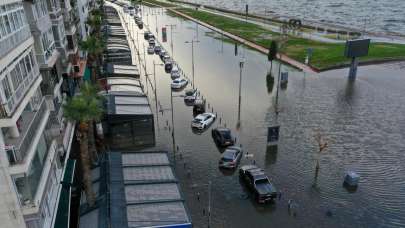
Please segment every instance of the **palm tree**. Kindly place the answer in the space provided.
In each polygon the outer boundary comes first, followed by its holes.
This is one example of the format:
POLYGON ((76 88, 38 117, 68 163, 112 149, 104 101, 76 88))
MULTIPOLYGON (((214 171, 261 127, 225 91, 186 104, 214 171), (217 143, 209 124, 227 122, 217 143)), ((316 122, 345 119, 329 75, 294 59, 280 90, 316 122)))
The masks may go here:
POLYGON ((102 17, 103 17, 102 11, 99 9, 95 9, 90 12, 90 15, 87 20, 86 23, 87 24, 93 29, 93 33, 98 37, 100 37, 100 32, 103 19, 102 17))
POLYGON ((88 64, 90 67, 92 71, 92 81, 95 82, 97 78, 95 73, 93 69, 95 67, 99 68, 101 64, 101 54, 103 53, 105 44, 104 45, 104 41, 95 36, 88 36, 86 40, 84 41, 80 41, 79 44, 81 50, 86 51, 88 54, 88 64))
MULTIPOLYGON (((80 146, 80 159, 82 170, 82 181, 84 185, 85 192, 89 205, 93 206, 95 202, 95 195, 92 188, 91 167, 91 156, 89 152, 89 140, 88 136, 89 130, 89 123, 96 119, 100 119, 103 113, 100 100, 96 97, 91 98, 87 96, 89 94, 81 94, 74 97, 67 101, 67 103, 63 106, 64 110, 64 114, 67 119, 78 123, 78 128, 76 132, 76 137, 79 142, 80 146)), ((90 87, 89 90, 93 88, 87 83, 85 83, 84 87, 90 87)))
MULTIPOLYGON (((81 87, 80 91, 83 97, 88 100, 89 103, 96 102, 98 102, 100 105, 103 97, 98 94, 99 89, 98 86, 93 86, 88 83, 86 83, 81 87)), ((94 163, 97 159, 96 160, 97 155, 97 151, 96 146, 94 132, 94 122, 100 120, 100 119, 96 117, 94 118, 88 122, 89 127, 88 129, 89 151, 91 158, 91 159, 94 163)))

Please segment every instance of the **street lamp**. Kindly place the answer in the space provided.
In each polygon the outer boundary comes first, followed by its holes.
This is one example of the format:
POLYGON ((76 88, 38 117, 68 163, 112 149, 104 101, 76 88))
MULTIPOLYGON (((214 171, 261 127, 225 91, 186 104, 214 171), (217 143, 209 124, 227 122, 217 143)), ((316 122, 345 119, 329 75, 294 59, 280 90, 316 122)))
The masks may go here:
POLYGON ((184 43, 191 43, 192 57, 192 79, 193 89, 195 89, 194 77, 195 77, 194 61, 194 43, 197 43, 201 41, 195 40, 190 40, 192 41, 187 41, 184 43))
POLYGON ((156 64, 154 60, 153 62, 153 68, 154 84, 154 88, 155 98, 156 108, 156 112, 158 112, 157 109, 158 111, 157 102, 157 92, 156 77, 156 73, 155 69, 156 65, 162 66, 165 64, 156 64))
POLYGON ((242 76, 242 72, 244 64, 244 59, 241 59, 239 63, 240 70, 239 87, 239 93, 238 110, 238 114, 237 129, 241 128, 240 127, 240 120, 241 104, 241 90, 242 76))

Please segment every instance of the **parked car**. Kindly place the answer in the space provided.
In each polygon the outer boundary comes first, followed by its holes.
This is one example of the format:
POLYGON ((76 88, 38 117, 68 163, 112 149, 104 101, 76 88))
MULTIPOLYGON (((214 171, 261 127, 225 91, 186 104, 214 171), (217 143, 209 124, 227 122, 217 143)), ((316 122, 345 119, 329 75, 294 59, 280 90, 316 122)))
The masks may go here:
POLYGON ((153 46, 149 46, 147 49, 147 53, 151 55, 154 54, 154 47, 153 46))
POLYGON ((171 75, 171 79, 173 80, 177 78, 180 78, 180 74, 179 70, 177 66, 173 66, 170 73, 171 75))
POLYGON ((162 49, 161 46, 157 45, 156 44, 154 50, 155 54, 159 54, 160 53, 162 49))
POLYGON ((159 54, 159 56, 161 59, 162 61, 163 59, 163 57, 168 54, 167 53, 164 49, 162 49, 159 54))
POLYGON ((150 38, 148 41, 149 45, 154 47, 156 43, 155 39, 154 38, 150 38))
POLYGON ((268 202, 277 197, 277 191, 275 187, 268 178, 265 174, 263 170, 255 165, 243 165, 239 170, 239 175, 242 180, 253 193, 256 201, 259 203, 264 203, 268 202))
POLYGON ((172 81, 171 86, 172 89, 180 89, 184 87, 188 84, 188 81, 185 79, 176 79, 172 81))
POLYGON ((225 147, 234 145, 234 140, 232 136, 231 131, 229 128, 219 127, 212 130, 212 136, 217 146, 225 147))
POLYGON ((196 116, 193 120, 191 126, 194 128, 196 128, 200 130, 206 129, 205 128, 210 126, 215 120, 216 119, 216 115, 212 113, 204 113, 196 116))
POLYGON ((169 61, 170 61, 171 58, 170 57, 168 54, 166 54, 162 57, 162 61, 165 63, 169 61))
POLYGON ((145 32, 144 34, 144 38, 145 40, 149 40, 151 35, 153 35, 149 32, 145 32))
POLYGON ((173 67, 173 65, 171 61, 172 60, 167 60, 165 63, 165 67, 164 65, 165 71, 166 73, 170 73, 173 67))
POLYGON ((185 93, 184 101, 187 103, 195 103, 193 102, 197 99, 198 93, 199 92, 195 89, 188 89, 190 90, 186 90, 185 93))
POLYGON ((194 101, 193 110, 193 114, 196 115, 201 114, 205 112, 205 101, 202 99, 197 99, 194 101))
POLYGON ((242 157, 243 152, 241 148, 236 146, 230 146, 229 148, 228 146, 222 155, 221 158, 219 162, 219 167, 222 168, 230 168, 232 169, 237 167, 242 157))

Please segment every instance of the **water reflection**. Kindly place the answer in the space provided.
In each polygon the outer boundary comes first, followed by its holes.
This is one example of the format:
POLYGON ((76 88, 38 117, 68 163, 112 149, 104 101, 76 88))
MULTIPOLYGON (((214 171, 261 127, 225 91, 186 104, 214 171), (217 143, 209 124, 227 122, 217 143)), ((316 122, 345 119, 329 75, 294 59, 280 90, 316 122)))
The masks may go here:
POLYGON ((271 72, 268 72, 266 76, 266 80, 267 90, 269 94, 271 94, 273 90, 274 84, 274 77, 271 72))
POLYGON ((277 160, 278 146, 276 145, 270 145, 272 146, 268 146, 266 150, 266 157, 265 162, 266 168, 270 166, 271 165, 276 164, 277 160))

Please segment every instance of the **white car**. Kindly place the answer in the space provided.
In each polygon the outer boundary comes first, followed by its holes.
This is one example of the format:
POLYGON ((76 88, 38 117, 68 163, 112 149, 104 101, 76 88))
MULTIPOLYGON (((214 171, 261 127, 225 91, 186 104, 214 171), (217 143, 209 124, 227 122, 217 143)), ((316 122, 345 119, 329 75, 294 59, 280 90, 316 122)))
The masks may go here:
POLYGON ((215 121, 216 117, 216 115, 212 113, 204 113, 196 116, 193 120, 191 124, 191 127, 196 128, 200 130, 202 130, 209 126, 215 121))
POLYGON ((188 84, 188 81, 185 79, 176 79, 172 81, 171 86, 172 89, 180 89, 184 87, 188 84))
POLYGON ((173 66, 171 70, 171 79, 173 80, 179 78, 180 78, 180 73, 178 68, 176 67, 178 66, 173 66))

